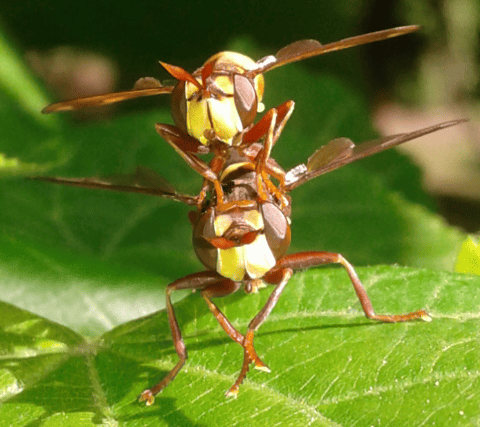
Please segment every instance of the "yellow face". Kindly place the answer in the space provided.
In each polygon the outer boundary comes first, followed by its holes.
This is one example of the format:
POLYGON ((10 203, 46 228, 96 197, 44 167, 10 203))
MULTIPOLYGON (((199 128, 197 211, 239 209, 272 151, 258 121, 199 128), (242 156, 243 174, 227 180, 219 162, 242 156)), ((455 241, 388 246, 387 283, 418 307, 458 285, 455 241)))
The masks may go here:
POLYGON ((260 279, 276 265, 276 261, 285 255, 290 243, 290 232, 289 219, 277 205, 269 202, 259 204, 258 208, 246 208, 241 206, 217 213, 215 208, 210 207, 195 218, 193 225, 193 242, 196 253, 199 259, 208 269, 216 271, 220 275, 237 282, 247 279, 253 280, 260 279))
MULTIPOLYGON (((276 262, 275 258, 269 246, 264 233, 259 233, 251 243, 246 244, 225 249, 217 249, 217 256, 216 271, 221 275, 234 281, 241 281, 246 276, 252 279, 258 279, 275 266, 276 262)), ((256 210, 251 210, 243 212, 243 219, 244 223, 249 225, 253 230, 263 230, 264 226, 262 215, 256 210)), ((232 222, 230 215, 220 215, 215 218, 214 225, 215 235, 220 238, 230 226, 232 222)))
POLYGON ((185 86, 185 94, 187 101, 187 112, 186 117, 189 134, 200 141, 204 145, 208 145, 210 140, 206 137, 213 131, 218 138, 231 146, 235 136, 243 131, 243 125, 236 109, 233 94, 233 85, 228 76, 220 76, 215 79, 215 85, 227 95, 219 97, 207 97, 197 98, 196 93, 200 91, 196 86, 188 81, 185 86))
POLYGON ((182 102, 186 104, 177 110, 182 112, 179 117, 174 114, 177 126, 185 130, 204 145, 208 146, 211 140, 216 139, 230 145, 235 145, 240 142, 242 132, 252 124, 257 113, 263 111, 263 105, 261 101, 263 96, 264 80, 261 73, 253 78, 246 77, 245 73, 255 68, 256 64, 253 60, 244 55, 232 52, 222 52, 210 58, 204 66, 214 62, 213 70, 206 80, 202 83, 201 69, 194 74, 200 87, 188 81, 182 84, 182 99, 176 98, 176 102, 182 102))

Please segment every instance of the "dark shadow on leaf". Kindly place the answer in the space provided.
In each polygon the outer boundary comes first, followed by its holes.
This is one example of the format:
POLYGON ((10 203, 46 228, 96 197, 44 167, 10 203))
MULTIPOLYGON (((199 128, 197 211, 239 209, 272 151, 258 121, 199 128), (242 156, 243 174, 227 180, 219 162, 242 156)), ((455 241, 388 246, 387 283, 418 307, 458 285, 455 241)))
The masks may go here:
POLYGON ((160 394, 156 399, 154 404, 149 407, 145 407, 145 404, 138 402, 136 406, 141 406, 139 412, 125 417, 119 417, 119 421, 140 421, 141 419, 148 420, 152 418, 156 418, 165 422, 169 426, 176 427, 180 426, 191 427, 206 427, 206 424, 200 424, 196 421, 192 420, 186 416, 184 412, 177 409, 176 404, 176 399, 170 398, 162 398, 160 394))
POLYGON ((83 356, 68 358, 65 363, 59 366, 40 381, 27 388, 20 394, 12 399, 12 402, 27 403, 42 407, 45 411, 44 417, 46 418, 60 412, 93 412, 100 416, 98 412, 98 406, 95 405, 92 390, 88 382, 84 382, 88 377, 88 372, 83 356))
MULTIPOLYGON (((263 335, 264 336, 285 333, 287 332, 296 333, 304 331, 317 331, 338 328, 351 328, 382 325, 380 323, 368 321, 364 321, 360 323, 336 324, 322 325, 305 327, 291 328, 284 328, 276 330, 262 332, 260 329, 255 336, 259 341, 263 335)), ((216 347, 235 343, 228 336, 201 340, 194 343, 188 342, 191 338, 201 337, 199 336, 210 334, 212 331, 202 331, 193 335, 185 336, 187 350, 196 351, 201 351, 202 349, 216 347)), ((175 353, 173 342, 170 342, 169 348, 161 348, 162 356, 170 355, 175 353)), ((219 331, 217 332, 221 333, 224 331, 219 331)))
MULTIPOLYGON (((133 389, 135 395, 139 395, 145 388, 154 384, 166 375, 167 371, 159 370, 145 366, 138 362, 110 351, 105 351, 98 354, 95 360, 100 382, 105 393, 109 407, 117 407, 118 403, 129 397, 133 389)), ((119 421, 155 418, 162 420, 172 427, 183 426, 196 426, 200 424, 188 418, 184 411, 180 411, 176 405, 176 399, 164 398, 159 394, 156 399, 154 405, 150 407, 146 407, 145 403, 138 402, 136 399, 121 409, 125 409, 130 414, 116 415, 119 421)))
POLYGON ((303 331, 316 331, 325 329, 344 328, 350 328, 370 326, 376 326, 382 324, 376 322, 368 321, 364 321, 360 323, 336 324, 308 326, 310 327, 289 328, 285 328, 272 331, 263 332, 259 332, 257 336, 259 337, 263 335, 271 335, 275 334, 288 332, 297 333, 303 331))

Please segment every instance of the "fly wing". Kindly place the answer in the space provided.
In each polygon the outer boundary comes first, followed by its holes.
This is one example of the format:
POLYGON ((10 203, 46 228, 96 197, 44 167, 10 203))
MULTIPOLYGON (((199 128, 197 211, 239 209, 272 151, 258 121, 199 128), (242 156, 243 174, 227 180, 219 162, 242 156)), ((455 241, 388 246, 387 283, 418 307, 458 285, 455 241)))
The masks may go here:
POLYGON ((257 62, 258 67, 255 71, 255 74, 263 73, 272 69, 289 63, 298 61, 323 54, 377 41, 395 37, 416 31, 421 27, 415 25, 393 28, 348 38, 335 42, 324 45, 315 40, 301 40, 293 43, 283 48, 274 56, 268 56, 262 59, 257 62))
POLYGON ((122 101, 146 96, 150 96, 162 94, 167 94, 172 92, 175 86, 164 86, 156 79, 149 77, 138 80, 132 90, 105 94, 70 100, 49 105, 41 111, 45 114, 55 112, 69 111, 94 106, 102 106, 122 101))
POLYGON ((31 179, 66 185, 88 188, 92 188, 123 192, 129 192, 145 194, 167 198, 182 202, 188 205, 195 205, 197 201, 197 197, 181 194, 177 192, 167 180, 157 173, 145 167, 139 166, 132 174, 122 174, 105 177, 75 178, 39 176, 31 177, 31 179))
POLYGON ((301 164, 287 172, 285 179, 285 191, 288 192, 308 181, 318 176, 339 168, 350 163, 396 146, 419 137, 468 121, 464 119, 445 122, 415 131, 386 137, 370 141, 357 146, 350 140, 346 138, 341 138, 333 140, 313 153, 309 158, 306 164, 301 164))

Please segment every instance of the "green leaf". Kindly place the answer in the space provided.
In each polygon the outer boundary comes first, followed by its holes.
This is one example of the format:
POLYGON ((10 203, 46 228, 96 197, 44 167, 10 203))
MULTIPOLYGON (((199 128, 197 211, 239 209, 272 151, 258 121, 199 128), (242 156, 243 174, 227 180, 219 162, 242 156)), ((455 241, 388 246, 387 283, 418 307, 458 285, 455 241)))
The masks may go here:
POLYGON ((475 274, 480 275, 480 248, 478 244, 470 236, 463 242, 461 250, 458 256, 457 262, 455 266, 455 271, 461 273, 475 274))
POLYGON ((55 120, 46 118, 36 114, 45 104, 48 100, 43 90, 36 83, 32 78, 31 74, 25 66, 19 55, 11 45, 9 45, 8 41, 4 34, 0 32, 0 85, 9 95, 13 99, 19 102, 25 111, 29 113, 32 118, 36 118, 42 125, 50 126, 55 120))
MULTIPOLYGON (((480 313, 480 277, 385 266, 358 269, 377 313, 400 313, 426 307, 434 321, 396 324, 382 324, 366 320, 345 273, 342 269, 318 269, 294 275, 271 315, 257 333, 255 342, 258 354, 272 370, 270 374, 252 370, 242 385, 237 399, 225 399, 224 393, 234 381, 242 363, 242 349, 228 338, 211 314, 200 295, 196 294, 176 304, 175 309, 190 357, 176 379, 158 396, 154 405, 147 407, 136 402, 137 394, 164 376, 177 360, 164 311, 122 325, 94 339, 87 340, 66 328, 6 304, 2 304, 0 380, 3 392, 0 420, 18 420, 15 425, 65 425, 66 420, 84 420, 82 425, 218 425, 225 419, 231 425, 282 425, 349 426, 353 423, 383 426, 393 421, 396 426, 427 425, 473 426, 478 421, 480 364, 478 332, 480 313)), ((241 332, 248 323, 265 302, 270 292, 263 290, 256 294, 216 299, 220 308, 241 332)))

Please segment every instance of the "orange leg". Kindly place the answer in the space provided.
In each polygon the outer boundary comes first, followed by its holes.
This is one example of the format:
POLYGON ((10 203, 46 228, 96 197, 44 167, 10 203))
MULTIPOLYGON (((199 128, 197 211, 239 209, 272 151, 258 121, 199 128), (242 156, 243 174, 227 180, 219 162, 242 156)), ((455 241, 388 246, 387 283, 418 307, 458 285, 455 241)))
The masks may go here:
POLYGON ((209 152, 208 148, 203 146, 201 143, 194 138, 181 132, 178 128, 170 125, 162 124, 157 124, 155 126, 157 131, 193 169, 205 178, 211 181, 217 180, 217 176, 205 162, 196 157, 193 153, 197 153, 204 154, 209 152))
MULTIPOLYGON (((188 164, 191 168, 204 177, 206 181, 213 183, 217 196, 217 203, 221 209, 224 202, 224 198, 223 191, 216 172, 206 163, 197 157, 194 153, 205 154, 210 152, 209 148, 202 145, 199 141, 192 137, 183 133, 175 126, 157 123, 155 126, 157 131, 175 150, 188 164)), ((207 194, 208 186, 205 181, 198 199, 198 207, 202 204, 207 194)))
POLYGON ((230 389, 226 393, 226 397, 235 396, 238 394, 239 388, 249 370, 249 365, 254 361, 257 369, 260 369, 270 373, 269 368, 260 361, 262 365, 258 366, 255 357, 259 360, 253 345, 254 333, 261 325, 269 315, 275 306, 282 292, 294 271, 289 268, 284 268, 280 270, 276 270, 273 274, 269 274, 268 279, 268 283, 277 285, 276 286, 273 292, 272 292, 265 305, 249 324, 247 332, 245 335, 243 344, 244 350, 244 360, 241 371, 237 379, 230 389))
POLYGON ((397 322, 403 322, 420 319, 418 320, 430 321, 431 319, 425 310, 421 310, 405 314, 395 315, 380 315, 376 314, 369 298, 365 290, 352 265, 340 254, 326 252, 313 251, 309 252, 303 252, 286 256, 280 259, 276 264, 275 269, 279 268, 303 269, 331 263, 339 263, 345 268, 349 276, 366 317, 373 320, 392 323, 397 322))
MULTIPOLYGON (((225 316, 211 300, 213 298, 222 297, 233 293, 240 288, 242 282, 235 282, 229 279, 224 279, 223 282, 213 284, 209 286, 202 291, 202 295, 207 303, 208 306, 214 316, 227 334, 235 341, 243 347, 245 346, 245 338, 242 334, 238 332, 225 316)), ((256 368, 262 370, 269 370, 267 366, 261 361, 252 346, 249 352, 249 356, 248 365, 253 362, 256 368)))
POLYGON ((274 194, 284 207, 288 203, 283 196, 283 193, 279 191, 271 181, 269 177, 270 175, 279 180, 281 188, 284 184, 285 173, 270 157, 272 148, 278 139, 286 123, 290 117, 293 111, 294 105, 293 101, 288 101, 277 109, 271 109, 262 119, 258 124, 262 123, 262 128, 268 125, 265 131, 265 139, 263 148, 258 153, 255 158, 256 171, 257 175, 257 190, 262 201, 268 200, 270 194, 274 194), (265 191, 262 184, 265 184, 267 192, 265 191))
POLYGON ((279 107, 271 109, 250 129, 245 133, 242 139, 242 144, 247 145, 257 142, 266 135, 269 129, 272 114, 274 110, 277 112, 277 124, 274 132, 273 145, 275 144, 292 113, 294 108, 294 101, 289 100, 279 106, 279 107))
POLYGON ((179 360, 172 370, 169 372, 165 378, 151 388, 143 391, 138 398, 140 402, 145 401, 147 405, 153 404, 156 395, 164 389, 175 377, 184 365, 188 355, 174 311, 170 296, 173 291, 184 289, 202 289, 226 280, 215 272, 211 271, 207 271, 189 275, 175 281, 168 285, 166 291, 166 306, 169 324, 171 331, 174 344, 179 360))
POLYGON ((295 269, 302 269, 332 263, 339 263, 346 269, 367 318, 384 322, 403 322, 417 320, 431 321, 431 317, 423 310, 418 311, 406 314, 394 315, 379 315, 375 314, 371 302, 352 265, 339 254, 334 253, 311 251, 313 252, 304 252, 286 256, 280 259, 274 268, 264 275, 263 280, 270 284, 276 284, 275 290, 273 291, 264 307, 251 322, 245 335, 244 344, 245 353, 242 369, 236 381, 227 393, 227 396, 234 396, 238 393, 239 387, 248 372, 251 361, 250 353, 255 351, 253 345, 254 333, 266 319, 279 299, 280 295, 295 269))

